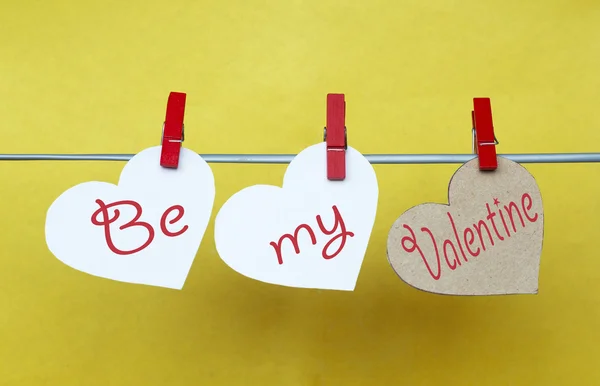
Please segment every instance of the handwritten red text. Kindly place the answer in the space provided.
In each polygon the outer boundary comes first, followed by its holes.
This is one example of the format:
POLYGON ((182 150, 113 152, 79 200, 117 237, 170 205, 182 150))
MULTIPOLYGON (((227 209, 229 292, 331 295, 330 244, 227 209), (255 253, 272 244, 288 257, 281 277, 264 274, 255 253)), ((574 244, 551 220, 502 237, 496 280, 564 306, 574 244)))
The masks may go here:
MULTIPOLYGON (((470 257, 477 257, 484 251, 498 243, 510 238, 529 223, 535 223, 538 219, 538 213, 529 213, 533 205, 531 194, 524 193, 521 198, 520 207, 513 201, 501 207, 498 198, 493 198, 493 204, 497 207, 496 211, 492 210, 489 203, 484 204, 488 215, 460 233, 456 226, 452 214, 448 211, 447 216, 454 235, 454 240, 446 239, 441 243, 441 247, 446 265, 453 272, 457 267, 462 265, 461 258, 468 263, 467 253, 470 257)), ((403 227, 411 234, 401 239, 402 248, 408 253, 418 252, 430 276, 435 280, 439 280, 442 274, 442 267, 439 248, 435 237, 428 227, 421 227, 420 231, 425 235, 426 240, 431 242, 436 254, 436 258, 433 269, 421 248, 414 231, 409 225, 403 223, 403 227)))
MULTIPOLYGON (((322 220, 320 215, 315 216, 318 227, 323 234, 327 236, 331 236, 339 232, 329 240, 322 249, 322 257, 327 260, 334 258, 342 251, 346 243, 347 237, 354 237, 354 233, 346 230, 346 226, 342 217, 337 207, 333 206, 332 208, 334 216, 334 223, 332 229, 327 229, 322 220), (339 246, 335 251, 331 252, 329 250, 332 244, 339 239, 340 241, 339 246)), ((317 239, 313 230, 308 224, 300 224, 295 230, 293 235, 289 234, 282 235, 277 242, 271 242, 270 245, 274 248, 279 265, 283 264, 282 250, 282 244, 286 239, 290 241, 294 248, 296 255, 300 254, 300 249, 298 239, 300 231, 303 230, 310 238, 312 245, 317 245, 317 239)))
MULTIPOLYGON (((99 205, 99 209, 94 212, 91 217, 91 221, 93 225, 104 227, 104 234, 107 245, 112 252, 118 255, 130 255, 142 251, 151 244, 155 237, 155 231, 153 226, 149 222, 139 221, 143 211, 141 205, 135 201, 131 200, 127 200, 119 201, 107 204, 98 198, 95 202, 99 205), (121 212, 115 207, 129 207, 135 209, 135 216, 124 224, 117 228, 122 231, 131 228, 137 227, 146 229, 147 234, 147 238, 139 247, 129 250, 123 250, 116 247, 113 241, 111 225, 119 219, 121 212), (113 207, 113 217, 110 216, 109 211, 113 207)), ((167 223, 172 226, 184 216, 184 208, 180 205, 174 205, 165 210, 160 220, 160 229, 167 237, 176 237, 186 232, 188 228, 187 224, 176 230, 167 228, 167 223), (172 212, 176 212, 174 218, 168 221, 167 220, 172 212)))

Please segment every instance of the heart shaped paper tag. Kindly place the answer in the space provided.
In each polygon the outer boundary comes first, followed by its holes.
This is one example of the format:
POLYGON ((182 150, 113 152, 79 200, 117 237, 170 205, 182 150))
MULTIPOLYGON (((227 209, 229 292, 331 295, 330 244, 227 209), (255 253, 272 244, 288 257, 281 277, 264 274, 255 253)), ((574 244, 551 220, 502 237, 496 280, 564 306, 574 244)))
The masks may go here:
POLYGON ((498 157, 498 167, 496 171, 484 172, 479 170, 477 157, 466 163, 455 172, 449 185, 449 205, 443 204, 425 203, 409 209, 398 218, 389 232, 387 246, 388 259, 393 268, 403 281, 418 289, 434 293, 460 295, 533 294, 538 292, 538 278, 543 236, 544 219, 541 195, 535 179, 524 167, 503 157, 498 157))
POLYGON ((222 206, 215 220, 215 243, 220 257, 234 270, 248 277, 268 283, 294 287, 342 290, 354 290, 374 223, 378 198, 378 184, 372 165, 355 149, 348 147, 346 154, 347 175, 344 181, 328 181, 326 171, 326 143, 319 143, 303 150, 292 160, 286 171, 282 188, 268 185, 257 185, 246 188, 236 193, 222 206))
POLYGON ((53 202, 47 213, 45 229, 47 245, 52 253, 66 265, 89 274, 119 281, 178 289, 182 288, 210 219, 215 195, 214 176, 208 164, 197 154, 182 147, 178 169, 163 168, 159 165, 161 146, 146 149, 134 156, 123 168, 118 186, 103 182, 88 182, 77 185, 67 190, 53 202))

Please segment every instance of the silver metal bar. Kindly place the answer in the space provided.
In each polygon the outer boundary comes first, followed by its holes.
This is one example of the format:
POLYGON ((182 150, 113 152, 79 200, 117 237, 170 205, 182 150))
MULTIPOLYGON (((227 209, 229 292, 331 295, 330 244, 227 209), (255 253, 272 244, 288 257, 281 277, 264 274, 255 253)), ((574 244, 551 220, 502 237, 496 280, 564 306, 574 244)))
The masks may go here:
MULTIPOLYGON (((366 154, 365 157, 373 164, 461 164, 473 159, 477 155, 471 154, 366 154)), ((0 154, 0 161, 129 161, 135 154, 0 154)), ((519 163, 593 163, 600 162, 600 153, 539 153, 537 154, 501 154, 499 155, 519 163)), ((200 154, 204 160, 210 163, 238 163, 261 164, 287 164, 296 156, 292 154, 200 154)))

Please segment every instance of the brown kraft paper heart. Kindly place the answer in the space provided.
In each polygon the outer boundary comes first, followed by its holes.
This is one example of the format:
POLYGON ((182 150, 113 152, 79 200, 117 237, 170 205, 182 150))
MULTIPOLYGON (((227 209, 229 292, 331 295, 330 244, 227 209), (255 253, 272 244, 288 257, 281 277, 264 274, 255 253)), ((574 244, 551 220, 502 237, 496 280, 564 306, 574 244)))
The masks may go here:
POLYGON ((505 158, 498 156, 498 168, 494 171, 480 172, 477 157, 463 165, 454 173, 449 186, 449 204, 426 203, 413 207, 402 214, 393 225, 388 235, 387 248, 388 260, 395 271, 403 281, 420 290, 441 294, 458 295, 537 294, 540 258, 542 248, 544 219, 541 195, 534 177, 521 165, 505 158))

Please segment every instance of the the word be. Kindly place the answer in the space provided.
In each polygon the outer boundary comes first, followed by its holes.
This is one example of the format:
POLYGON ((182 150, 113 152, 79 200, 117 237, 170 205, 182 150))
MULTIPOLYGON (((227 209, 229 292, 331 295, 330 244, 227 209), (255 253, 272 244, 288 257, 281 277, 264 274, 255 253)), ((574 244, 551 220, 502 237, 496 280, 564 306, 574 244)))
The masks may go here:
MULTIPOLYGON (((104 227, 104 233, 107 245, 112 252, 119 255, 130 255, 141 251, 148 247, 154 239, 155 235, 155 230, 149 223, 139 220, 142 214, 142 208, 140 204, 132 200, 124 200, 106 204, 98 198, 95 202, 99 205, 99 209, 94 212, 91 217, 91 221, 93 225, 104 227), (121 250, 116 247, 113 242, 111 230, 111 224, 115 222, 120 216, 120 210, 115 208, 113 217, 109 217, 109 209, 115 207, 121 207, 126 206, 133 207, 136 211, 135 216, 128 222, 117 229, 124 230, 134 227, 141 227, 147 230, 148 236, 145 242, 140 246, 132 250, 121 250), (97 218, 101 215, 101 219, 97 218)), ((171 212, 176 212, 175 217, 168 222, 171 226, 180 220, 184 214, 184 208, 180 205, 174 205, 165 210, 160 219, 160 226, 162 233, 169 237, 175 237, 187 232, 188 226, 184 225, 180 230, 173 232, 167 228, 167 218, 171 212)))
MULTIPOLYGON (((334 224, 331 230, 328 230, 325 226, 320 215, 315 216, 318 227, 323 234, 331 237, 338 230, 340 231, 326 243, 322 250, 322 257, 328 260, 337 256, 343 249, 346 243, 347 237, 353 237, 354 233, 346 230, 346 227, 343 218, 335 204, 332 208, 334 215, 334 224), (335 252, 330 254, 328 251, 331 245, 338 239, 341 239, 340 244, 335 252)), ((308 224, 301 224, 295 229, 293 237, 291 234, 285 234, 281 236, 277 242, 270 242, 270 245, 274 248, 279 265, 283 264, 282 249, 283 240, 289 239, 292 243, 297 256, 300 252, 298 238, 300 230, 304 229, 309 236, 311 240, 312 245, 316 245, 317 241, 314 231, 308 224)))

